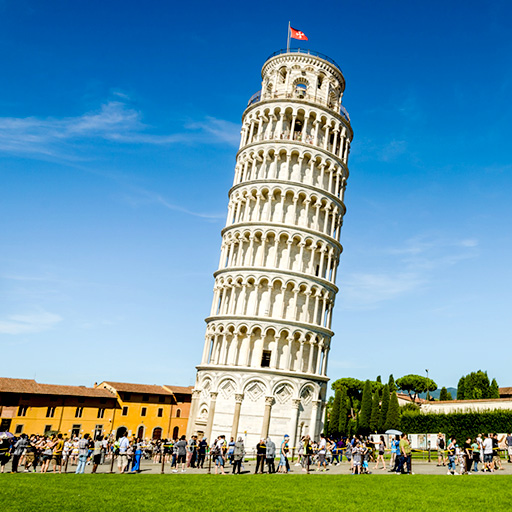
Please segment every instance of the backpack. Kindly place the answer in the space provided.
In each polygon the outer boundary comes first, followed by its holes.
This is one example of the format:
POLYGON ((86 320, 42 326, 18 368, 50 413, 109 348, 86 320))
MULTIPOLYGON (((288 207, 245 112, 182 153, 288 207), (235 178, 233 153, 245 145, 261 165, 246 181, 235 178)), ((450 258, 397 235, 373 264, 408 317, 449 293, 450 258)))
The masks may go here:
POLYGON ((443 438, 440 438, 439 443, 439 448, 443 450, 445 447, 445 442, 443 438))

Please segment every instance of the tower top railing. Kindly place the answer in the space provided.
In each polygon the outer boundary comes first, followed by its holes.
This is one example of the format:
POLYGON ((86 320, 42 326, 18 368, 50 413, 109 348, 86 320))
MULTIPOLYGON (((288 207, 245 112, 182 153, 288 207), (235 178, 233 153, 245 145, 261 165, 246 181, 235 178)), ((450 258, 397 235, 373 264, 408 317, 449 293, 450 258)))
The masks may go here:
POLYGON ((270 55, 266 60, 267 61, 274 57, 278 55, 292 53, 297 53, 315 56, 327 61, 332 64, 342 73, 343 73, 341 68, 333 59, 322 53, 307 49, 295 48, 287 49, 282 49, 275 52, 270 55))

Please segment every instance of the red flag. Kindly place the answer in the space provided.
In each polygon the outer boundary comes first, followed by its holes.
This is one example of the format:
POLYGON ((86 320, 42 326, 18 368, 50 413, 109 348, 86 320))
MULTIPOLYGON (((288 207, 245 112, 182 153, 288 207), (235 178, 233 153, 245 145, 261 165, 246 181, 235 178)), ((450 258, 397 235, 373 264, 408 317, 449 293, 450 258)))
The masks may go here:
POLYGON ((293 38, 301 40, 308 40, 308 39, 304 33, 302 31, 294 29, 295 28, 290 27, 291 34, 291 38, 293 38))

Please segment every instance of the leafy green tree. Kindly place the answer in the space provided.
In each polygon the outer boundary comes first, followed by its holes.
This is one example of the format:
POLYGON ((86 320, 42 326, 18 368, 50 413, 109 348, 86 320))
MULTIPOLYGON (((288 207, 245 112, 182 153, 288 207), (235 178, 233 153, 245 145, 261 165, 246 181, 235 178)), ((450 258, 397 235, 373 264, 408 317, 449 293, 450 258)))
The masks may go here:
POLYGON ((371 381, 367 380, 364 385, 361 406, 361 411, 359 417, 359 427, 358 432, 362 434, 366 435, 370 433, 370 424, 372 408, 372 388, 371 381))
POLYGON ((459 380, 457 387, 457 397, 456 395, 457 400, 464 400, 465 398, 465 378, 463 375, 459 380))
POLYGON ((390 399, 389 385, 387 384, 383 386, 382 396, 381 411, 379 424, 378 428, 379 432, 384 432, 385 428, 388 410, 389 409, 390 399))
POLYGON ((389 392, 392 393, 397 391, 396 385, 394 379, 393 374, 390 374, 388 382, 389 392))
POLYGON ((338 431, 341 436, 347 436, 347 430, 349 419, 349 415, 350 409, 349 402, 347 394, 345 387, 341 387, 340 390, 341 395, 340 400, 340 407, 339 422, 338 431))
POLYGON ((500 398, 499 388, 497 382, 495 378, 493 378, 490 388, 490 398, 500 398))
POLYGON ((376 382, 380 383, 381 385, 382 383, 381 377, 379 374, 376 379, 376 382))
POLYGON ((329 436, 337 437, 339 434, 340 412, 341 406, 341 390, 337 388, 335 395, 332 407, 330 413, 327 432, 329 436))
POLYGON ((376 390, 373 395, 372 404, 371 416, 370 421, 370 428, 372 433, 376 433, 379 426, 380 420, 380 394, 379 390, 376 390))
POLYGON ((490 381, 487 373, 480 370, 476 372, 471 372, 464 377, 464 398, 465 400, 490 398, 490 381))
POLYGON ((447 400, 453 400, 451 392, 447 392, 447 400))
POLYGON ((446 387, 442 387, 440 391, 439 401, 445 401, 449 400, 448 397, 448 392, 446 387))
POLYGON ((396 384, 400 390, 407 392, 413 401, 415 401, 418 394, 423 393, 427 391, 434 391, 437 389, 437 385, 432 379, 428 379, 422 376, 413 374, 409 374, 396 380, 396 384))
POLYGON ((385 430, 392 429, 398 429, 400 425, 400 410, 397 396, 396 392, 392 392, 390 399, 390 402, 386 419, 385 430))

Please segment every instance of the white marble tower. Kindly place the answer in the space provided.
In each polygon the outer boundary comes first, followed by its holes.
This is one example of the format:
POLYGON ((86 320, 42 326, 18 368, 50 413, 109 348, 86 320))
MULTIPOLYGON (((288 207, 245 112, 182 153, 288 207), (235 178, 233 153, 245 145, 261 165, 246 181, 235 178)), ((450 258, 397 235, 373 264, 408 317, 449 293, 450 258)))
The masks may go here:
POLYGON ((348 174, 347 159, 353 134, 348 114, 341 104, 345 81, 339 66, 325 55, 303 50, 282 51, 269 56, 262 69, 262 90, 252 97, 243 115, 240 148, 237 154, 234 183, 230 191, 226 226, 222 231, 222 244, 219 268, 215 273, 214 297, 210 315, 207 319, 206 340, 194 390, 187 433, 201 432, 211 441, 218 435, 244 436, 249 447, 268 435, 278 438, 289 433, 294 447, 298 436, 306 434, 316 437, 323 427, 327 378, 327 361, 332 336, 331 323, 336 292, 336 272, 341 253, 340 232, 345 211, 344 194, 348 174))

